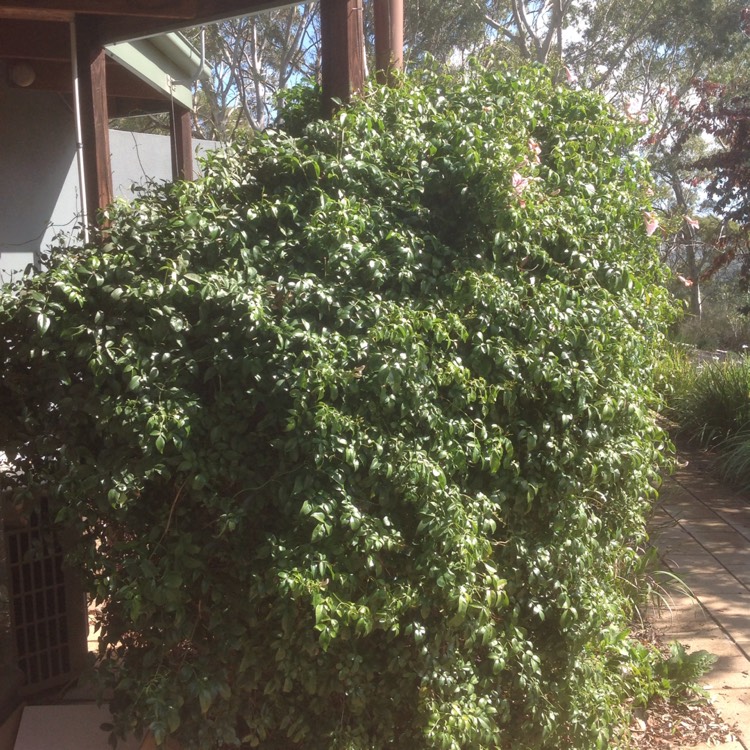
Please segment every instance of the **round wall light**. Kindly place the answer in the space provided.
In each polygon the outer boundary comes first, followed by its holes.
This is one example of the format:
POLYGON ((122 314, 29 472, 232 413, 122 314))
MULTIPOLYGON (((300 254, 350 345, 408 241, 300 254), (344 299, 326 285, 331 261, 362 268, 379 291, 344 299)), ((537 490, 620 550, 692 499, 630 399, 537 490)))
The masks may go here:
POLYGON ((28 87, 33 83, 36 77, 36 74, 32 66, 27 63, 18 63, 11 66, 9 73, 10 82, 20 87, 28 87))

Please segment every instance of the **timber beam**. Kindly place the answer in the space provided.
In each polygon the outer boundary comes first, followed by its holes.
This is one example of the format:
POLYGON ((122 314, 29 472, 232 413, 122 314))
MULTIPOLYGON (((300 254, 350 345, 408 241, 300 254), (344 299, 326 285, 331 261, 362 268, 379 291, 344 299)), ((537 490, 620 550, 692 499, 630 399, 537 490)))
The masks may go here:
POLYGON ((190 110, 175 103, 170 113, 172 156, 172 171, 174 180, 192 180, 194 176, 193 161, 192 128, 192 115, 190 110))
POLYGON ((182 19, 189 20, 196 17, 198 0, 3 0, 2 7, 9 15, 16 10, 19 14, 30 15, 36 12, 43 14, 88 14, 98 16, 133 16, 149 18, 182 19))
MULTIPOLYGON (((153 102, 148 111, 166 111, 170 108, 170 100, 143 80, 107 57, 106 64, 107 98, 148 100, 153 102), (154 110, 154 105, 158 101, 160 109, 154 110)), ((72 74, 70 62, 56 63, 37 60, 31 63, 34 73, 34 80, 24 89, 29 90, 50 91, 68 94, 72 92, 72 74)), ((8 67, 12 70, 16 62, 24 61, 8 60, 8 67)))
POLYGON ((196 26, 296 4, 294 0, 197 0, 196 13, 190 18, 186 20, 150 17, 143 14, 120 18, 104 18, 101 25, 102 39, 106 44, 137 39, 159 34, 183 30, 186 26, 196 26))
POLYGON ((0 58, 7 59, 18 59, 54 61, 70 61, 71 56, 70 43, 70 34, 68 24, 45 21, 25 21, 12 19, 0 21, 0 58))
POLYGON ((394 72, 403 70, 404 22, 404 13, 403 0, 373 0, 374 11, 375 57, 376 75, 378 82, 382 84, 394 82, 394 72))
POLYGON ((85 182, 87 219, 90 224, 95 223, 98 211, 112 202, 114 195, 113 191, 109 137, 109 118, 108 111, 105 51, 99 39, 96 20, 86 16, 78 16, 75 20, 76 55, 78 74, 78 87, 82 132, 82 145, 85 182))
POLYGON ((335 99, 344 103, 349 101, 352 95, 360 92, 364 84, 364 41, 362 0, 321 0, 320 11, 322 54, 322 93, 324 114, 329 115, 336 109, 335 99))

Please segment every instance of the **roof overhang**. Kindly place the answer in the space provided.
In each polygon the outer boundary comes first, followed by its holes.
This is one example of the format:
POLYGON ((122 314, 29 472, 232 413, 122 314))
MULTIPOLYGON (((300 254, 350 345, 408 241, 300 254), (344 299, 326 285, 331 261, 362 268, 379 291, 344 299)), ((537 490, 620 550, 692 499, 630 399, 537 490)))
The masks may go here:
POLYGON ((77 15, 84 15, 94 18, 100 30, 100 41, 105 44, 136 39, 176 31, 210 22, 251 14, 270 9, 296 4, 294 0, 0 0, 0 18, 54 21, 71 21, 77 15))
MULTIPOLYGON (((97 212, 112 201, 112 181, 108 123, 112 117, 151 112, 169 112, 174 177, 192 178, 191 83, 204 73, 204 63, 185 38, 173 33, 179 30, 295 4, 295 0, 0 0, 0 61, 6 64, 10 86, 51 90, 69 96, 76 121, 83 223, 94 223, 97 212)), ((332 114, 337 102, 348 101, 352 93, 362 89, 364 78, 363 0, 320 0, 322 114, 332 114)))
POLYGON ((192 108, 192 86, 195 81, 211 74, 198 52, 181 34, 169 33, 163 35, 126 42, 109 44, 105 48, 108 56, 159 92, 168 100, 178 102, 186 108, 192 108))
MULTIPOLYGON (((159 36, 112 44, 105 47, 109 60, 107 67, 107 84, 112 116, 118 116, 133 111, 153 112, 169 110, 171 101, 188 108, 192 108, 192 85, 198 79, 210 74, 197 49, 191 46, 183 35, 174 32, 159 36)), ((66 21, 19 19, 5 19, 0 16, 0 61, 5 61, 8 66, 9 85, 69 94, 72 90, 71 23, 66 21), (26 82, 18 83, 13 72, 23 65, 26 82)))
POLYGON ((109 61, 107 65, 107 85, 111 116, 140 112, 168 111, 174 102, 188 108, 192 108, 192 84, 209 73, 199 54, 178 31, 212 21, 260 12, 270 8, 293 4, 290 0, 0 0, 0 61, 5 60, 11 70, 20 63, 33 69, 32 82, 23 84, 28 88, 68 93, 72 87, 70 27, 74 20, 85 19, 89 28, 94 28, 97 41, 105 48, 109 61))

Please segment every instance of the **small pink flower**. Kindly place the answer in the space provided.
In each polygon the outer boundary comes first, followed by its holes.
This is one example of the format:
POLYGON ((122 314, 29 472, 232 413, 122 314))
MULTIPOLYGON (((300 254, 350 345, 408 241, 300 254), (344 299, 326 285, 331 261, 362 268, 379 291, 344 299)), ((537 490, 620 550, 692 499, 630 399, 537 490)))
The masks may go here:
POLYGON ((687 224, 694 229, 698 229, 700 225, 699 221, 696 219, 685 214, 684 218, 687 224))
POLYGON ((530 180, 529 178, 523 176, 517 172, 514 172, 512 178, 512 186, 515 193, 519 195, 528 187, 530 180))
POLYGON ((643 212, 644 219, 646 232, 647 236, 651 236, 656 230, 659 226, 659 222, 656 216, 653 212, 643 212))
POLYGON ((532 154, 533 155, 531 161, 535 164, 539 164, 540 160, 541 148, 538 142, 531 138, 528 138, 528 147, 532 154))
POLYGON ((694 282, 690 279, 688 279, 681 275, 678 275, 677 278, 684 286, 689 287, 693 286, 694 282))
POLYGON ((566 79, 568 83, 572 84, 577 82, 578 78, 574 71, 566 66, 564 69, 566 75, 566 79))

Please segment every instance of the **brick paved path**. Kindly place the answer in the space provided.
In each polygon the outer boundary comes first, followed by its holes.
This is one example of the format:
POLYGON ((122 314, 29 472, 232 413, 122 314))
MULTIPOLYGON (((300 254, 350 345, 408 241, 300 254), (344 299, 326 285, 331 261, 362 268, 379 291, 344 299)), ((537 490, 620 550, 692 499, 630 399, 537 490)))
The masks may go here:
POLYGON ((705 460, 697 453, 680 455, 680 468, 664 484, 652 526, 652 538, 667 566, 685 582, 698 602, 683 594, 672 592, 669 608, 662 608, 658 628, 667 640, 678 640, 692 651, 704 649, 716 655, 718 659, 711 672, 702 679, 723 718, 738 728, 738 742, 723 745, 724 750, 744 748, 748 750, 750 739, 750 496, 744 497, 719 482, 706 472, 705 460))

